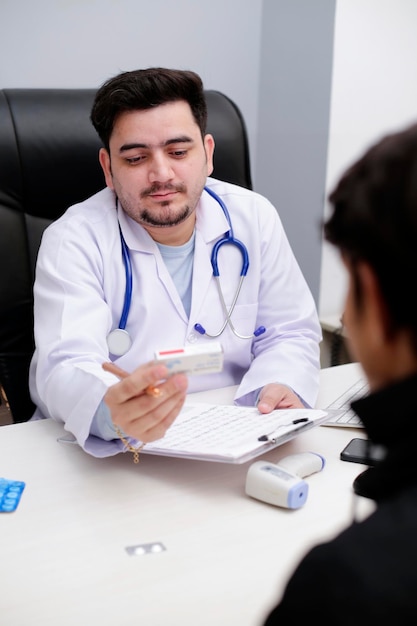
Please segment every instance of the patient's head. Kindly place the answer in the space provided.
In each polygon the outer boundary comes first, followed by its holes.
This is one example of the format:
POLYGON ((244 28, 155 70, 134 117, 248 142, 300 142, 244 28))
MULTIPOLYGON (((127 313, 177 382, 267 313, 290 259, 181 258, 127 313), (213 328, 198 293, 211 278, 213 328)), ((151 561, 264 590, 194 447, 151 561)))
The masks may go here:
POLYGON ((398 377, 417 368, 417 306, 413 291, 417 274, 417 123, 405 130, 388 135, 374 145, 355 163, 346 171, 329 197, 332 212, 324 227, 325 238, 339 249, 349 273, 349 286, 344 317, 354 357, 373 368, 375 383, 377 387, 390 377, 398 377), (386 361, 390 353, 393 361, 389 369, 386 361), (377 358, 382 360, 378 367, 377 358), (400 355, 403 363, 401 368, 400 355))

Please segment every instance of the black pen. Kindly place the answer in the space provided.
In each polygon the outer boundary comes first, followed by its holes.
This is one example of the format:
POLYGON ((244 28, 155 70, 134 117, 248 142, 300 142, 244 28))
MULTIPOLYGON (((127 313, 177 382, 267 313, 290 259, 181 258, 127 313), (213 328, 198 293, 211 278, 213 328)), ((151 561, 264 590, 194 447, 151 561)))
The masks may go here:
MULTIPOLYGON (((275 442, 279 434, 277 436, 277 430, 272 433, 263 435, 258 438, 258 441, 263 442, 275 442)), ((278 428, 282 428, 286 426, 295 425, 301 423, 305 423, 309 421, 309 418, 305 417, 304 418, 300 418, 296 419, 289 423, 278 426, 278 428)))

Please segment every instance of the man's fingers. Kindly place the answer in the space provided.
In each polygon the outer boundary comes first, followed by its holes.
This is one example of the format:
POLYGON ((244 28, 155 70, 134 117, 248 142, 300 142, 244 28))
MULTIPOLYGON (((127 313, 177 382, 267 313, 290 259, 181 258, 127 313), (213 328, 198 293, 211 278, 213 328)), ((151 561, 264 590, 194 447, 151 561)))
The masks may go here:
POLYGON ((167 431, 172 425, 177 417, 185 401, 185 397, 180 397, 171 409, 162 420, 156 423, 146 431, 143 434, 140 438, 140 440, 148 443, 163 438, 167 431))
MULTIPOLYGON (((126 434, 142 441, 150 441, 161 437, 178 414, 185 400, 188 383, 187 375, 181 374, 175 374, 164 382, 157 384, 158 394, 148 394, 143 392, 118 403, 112 403, 113 398, 107 398, 112 415, 113 422, 123 429, 126 434)), ((123 383, 128 383, 127 378, 123 383)))
POLYGON ((300 408, 305 408, 298 396, 289 388, 284 385, 272 383, 265 386, 261 392, 259 401, 257 407, 260 413, 268 413, 275 409, 300 408))

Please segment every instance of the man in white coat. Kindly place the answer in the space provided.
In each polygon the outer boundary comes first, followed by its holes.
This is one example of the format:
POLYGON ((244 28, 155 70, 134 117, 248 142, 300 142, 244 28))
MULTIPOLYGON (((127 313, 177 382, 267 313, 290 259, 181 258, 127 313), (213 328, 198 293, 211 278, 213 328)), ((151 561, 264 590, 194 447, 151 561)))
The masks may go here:
POLYGON ((107 81, 97 92, 90 118, 103 143, 99 156, 107 187, 85 201, 69 208, 64 215, 46 229, 39 250, 34 291, 35 339, 36 347, 30 370, 30 392, 37 407, 33 419, 49 417, 63 422, 86 452, 100 457, 135 449, 162 437, 178 415, 187 393, 238 384, 235 403, 256 406, 264 414, 276 409, 314 406, 318 394, 321 332, 314 300, 291 249, 276 210, 269 201, 255 192, 210 178, 213 168, 214 138, 206 132, 207 110, 201 78, 193 72, 158 68, 125 72, 107 81), (166 367, 153 363, 154 351, 220 340, 225 355, 223 372, 187 377, 183 373, 168 377, 166 367), (222 304, 211 262, 212 249, 227 233, 245 245, 221 244, 218 251, 219 276, 225 308, 222 304), (233 303, 245 252, 250 263, 234 308, 233 303), (116 374, 103 368, 109 361, 119 368, 116 374), (157 385, 160 394, 147 394, 148 385, 157 385))

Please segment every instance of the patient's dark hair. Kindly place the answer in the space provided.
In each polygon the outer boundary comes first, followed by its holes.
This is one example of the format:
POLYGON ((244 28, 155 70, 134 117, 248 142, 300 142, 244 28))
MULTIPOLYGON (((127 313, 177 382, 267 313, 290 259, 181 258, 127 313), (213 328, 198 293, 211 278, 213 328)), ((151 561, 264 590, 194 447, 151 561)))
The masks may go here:
POLYGON ((324 224, 324 238, 337 247, 353 268, 354 287, 360 304, 361 300, 361 286, 355 278, 355 264, 359 261, 365 261, 374 269, 390 316, 391 331, 407 328, 412 334, 414 347, 417 353, 417 308, 414 290, 417 277, 417 123, 403 130, 386 136, 366 151, 364 155, 347 170, 329 196, 332 214, 324 224))
POLYGON ((183 100, 188 103, 203 138, 206 133, 207 117, 207 107, 202 80, 194 71, 160 68, 151 68, 124 72, 106 81, 97 91, 90 116, 91 121, 106 149, 109 150, 109 143, 115 122, 119 114, 128 111, 149 109, 167 103, 183 100))

